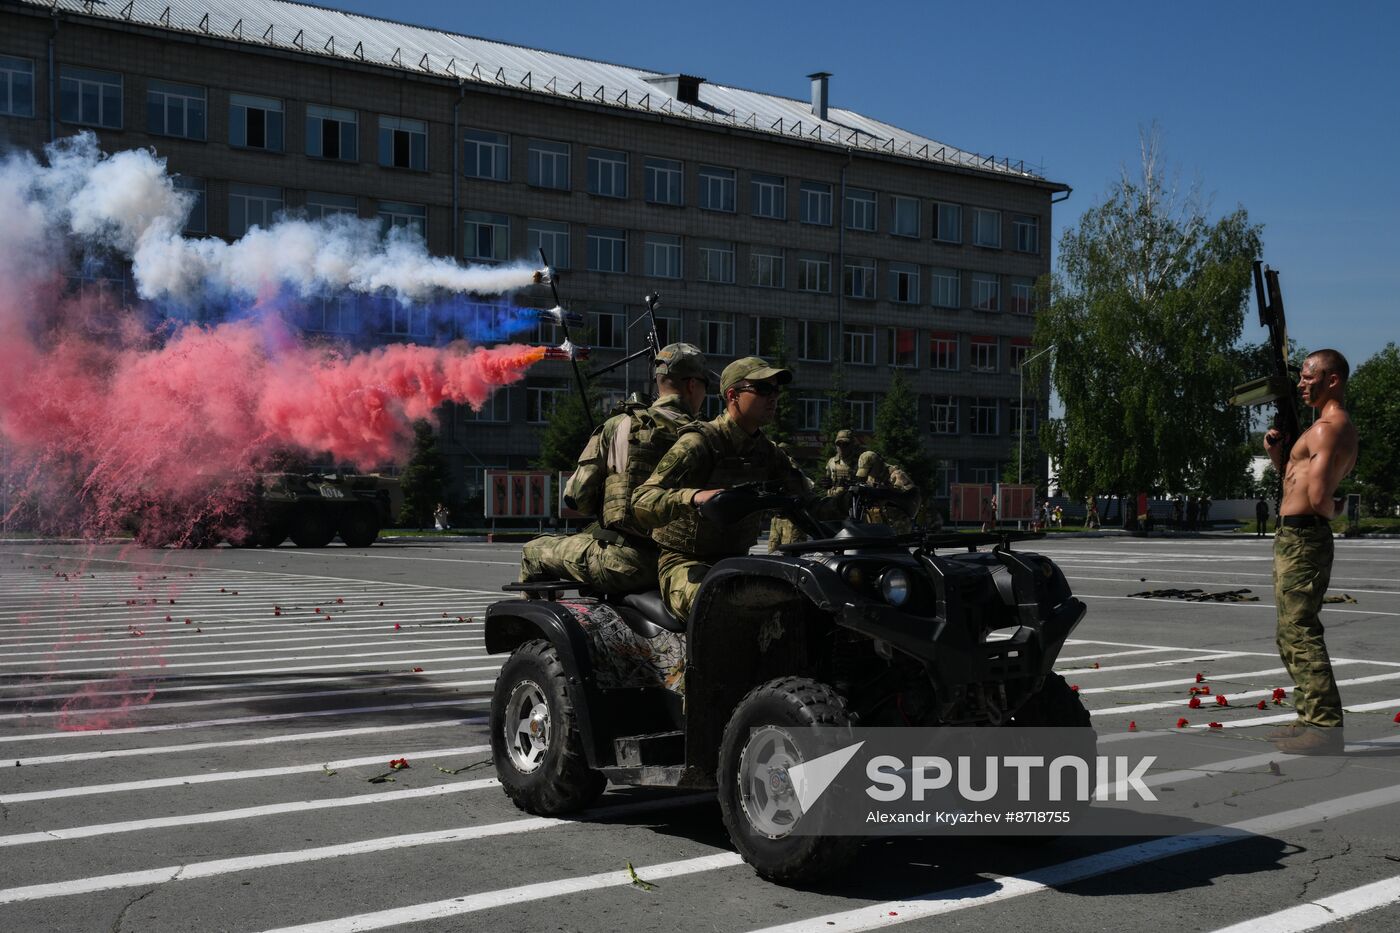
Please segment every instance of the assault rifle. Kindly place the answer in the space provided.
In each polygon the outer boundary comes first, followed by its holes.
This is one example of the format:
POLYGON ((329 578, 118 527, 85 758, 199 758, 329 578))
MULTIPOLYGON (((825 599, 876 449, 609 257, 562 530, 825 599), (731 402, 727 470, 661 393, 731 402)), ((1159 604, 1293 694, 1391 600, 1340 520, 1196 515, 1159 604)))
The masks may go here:
POLYGON ((1298 376, 1290 365, 1284 309, 1277 272, 1255 260, 1252 266, 1260 323, 1268 329, 1273 373, 1236 387, 1228 403, 1245 407, 1275 403, 1276 415, 1273 425, 1283 436, 1282 454, 1286 464, 1292 445, 1301 434, 1296 387, 1298 376))

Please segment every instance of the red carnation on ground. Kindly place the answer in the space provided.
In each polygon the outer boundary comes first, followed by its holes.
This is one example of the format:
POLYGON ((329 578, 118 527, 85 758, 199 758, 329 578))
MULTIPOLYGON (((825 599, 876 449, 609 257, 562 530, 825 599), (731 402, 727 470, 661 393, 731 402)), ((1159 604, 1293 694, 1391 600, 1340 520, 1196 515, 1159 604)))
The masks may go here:
POLYGON ((1192 709, 1199 709, 1201 706, 1200 698, 1196 696, 1192 696, 1188 703, 1188 707, 1192 709))
POLYGON ((1400 723, 1400 712, 1397 712, 1395 716, 1393 721, 1397 723, 1400 723))
POLYGON ((1216 704, 1219 706, 1227 706, 1229 705, 1227 697, 1224 695, 1216 695, 1216 704))
POLYGON ((1092 668, 1095 669, 1099 669, 1100 667, 1100 663, 1096 661, 1092 664, 1092 668))
POLYGON ((1130 721, 1128 728, 1129 732, 1136 731, 1136 721, 1130 721))
POLYGON ((1267 709, 1267 704, 1264 700, 1260 700, 1257 704, 1257 709, 1262 710, 1267 709))
POLYGON ((399 631, 401 629, 401 625, 399 623, 395 623, 393 627, 394 632, 395 631, 399 631))
POLYGON ((409 768, 410 766, 406 758, 398 758, 389 761, 388 766, 391 770, 401 770, 409 768))
POLYGON ((1078 693, 1080 686, 1076 684, 1071 684, 1070 689, 1074 692, 1078 693))
POLYGON ((1197 672, 1195 675, 1195 680, 1197 684, 1202 683, 1205 679, 1203 673, 1197 672))
POLYGON ((1182 717, 1177 720, 1176 727, 1179 728, 1183 728, 1188 725, 1189 722, 1186 718, 1182 717))
POLYGON ((1222 729, 1223 727, 1221 723, 1217 722, 1208 722, 1208 727, 1212 729, 1222 729))
POLYGON ((1205 685, 1199 688, 1201 695, 1211 695, 1211 689, 1209 685, 1205 685))
POLYGON ((420 666, 416 666, 412 668, 413 672, 417 673, 421 673, 424 669, 420 666))
POLYGON ((1283 687, 1273 689, 1272 698, 1273 702, 1277 704, 1282 702, 1287 697, 1287 692, 1283 687))

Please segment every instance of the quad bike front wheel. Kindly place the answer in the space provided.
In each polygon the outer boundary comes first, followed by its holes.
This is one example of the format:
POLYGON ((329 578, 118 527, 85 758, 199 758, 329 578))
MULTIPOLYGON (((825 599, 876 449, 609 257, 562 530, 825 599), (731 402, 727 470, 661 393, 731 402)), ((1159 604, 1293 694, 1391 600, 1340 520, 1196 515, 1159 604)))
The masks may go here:
POLYGON ((505 792, 521 810, 538 815, 556 815, 576 811, 590 805, 603 791, 607 782, 602 774, 588 766, 576 724, 575 712, 566 690, 566 673, 555 649, 547 640, 539 639, 519 645, 500 670, 492 700, 490 722, 491 747, 497 775, 505 792))
POLYGON ((844 727, 851 723, 842 697, 827 685, 807 678, 787 677, 768 682, 752 690, 736 707, 724 731, 719 756, 719 800, 726 829, 741 857, 766 879, 787 885, 814 881, 837 870, 852 858, 861 841, 858 837, 793 834, 794 827, 803 814, 788 769, 810 758, 802 733, 791 731, 814 726, 844 727))

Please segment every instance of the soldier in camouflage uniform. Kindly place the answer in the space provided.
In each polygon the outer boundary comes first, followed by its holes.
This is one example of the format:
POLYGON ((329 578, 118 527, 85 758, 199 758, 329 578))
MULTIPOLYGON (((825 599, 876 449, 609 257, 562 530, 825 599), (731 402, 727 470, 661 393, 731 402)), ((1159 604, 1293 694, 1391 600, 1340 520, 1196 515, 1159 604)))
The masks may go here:
MULTIPOLYGON (((858 443, 849 429, 843 429, 837 432, 834 442, 837 452, 826 463, 826 472, 833 489, 844 487, 857 483, 867 483, 877 485, 890 485, 889 469, 879 454, 858 443)), ((867 509, 865 519, 867 523, 880 524, 887 522, 884 507, 876 506, 867 509)))
MULTIPOLYGON (((732 525, 720 525, 702 517, 697 508, 724 489, 741 483, 766 480, 779 482, 790 492, 809 496, 813 488, 791 459, 762 434, 761 428, 775 420, 779 386, 791 382, 791 371, 773 367, 758 357, 745 357, 727 366, 719 382, 727 410, 711 422, 696 422, 682 431, 674 446, 661 460, 652 476, 635 491, 632 502, 638 524, 652 529, 652 538, 660 545, 659 584, 668 608, 678 619, 687 619, 701 583, 712 564, 721 558, 746 554, 757 540, 764 514, 759 511, 732 525)), ((825 500, 842 507, 841 497, 825 500)))
MULTIPOLYGON (((808 540, 808 535, 802 531, 789 519, 780 514, 775 514, 771 520, 770 524, 768 544, 768 553, 774 553, 782 544, 796 543, 808 540)), ((780 451, 791 458, 793 447, 787 442, 782 442, 777 445, 780 451)))
MULTIPOLYGON (((905 534, 913 531, 913 517, 919 513, 919 503, 916 499, 910 514, 891 504, 884 507, 885 521, 896 534, 905 534)), ((905 470, 898 464, 892 462, 887 465, 889 485, 898 490, 904 491, 915 489, 915 483, 905 470)))
POLYGON ((634 489, 648 476, 682 429, 694 420, 715 377, 708 369, 704 355, 694 345, 679 343, 665 346, 656 356, 655 371, 658 399, 649 408, 632 399, 593 433, 579 458, 577 468, 565 490, 565 500, 570 507, 602 518, 579 534, 541 536, 526 543, 522 550, 521 582, 561 579, 584 583, 603 593, 629 593, 656 588, 658 550, 645 529, 637 526, 629 504, 634 489))

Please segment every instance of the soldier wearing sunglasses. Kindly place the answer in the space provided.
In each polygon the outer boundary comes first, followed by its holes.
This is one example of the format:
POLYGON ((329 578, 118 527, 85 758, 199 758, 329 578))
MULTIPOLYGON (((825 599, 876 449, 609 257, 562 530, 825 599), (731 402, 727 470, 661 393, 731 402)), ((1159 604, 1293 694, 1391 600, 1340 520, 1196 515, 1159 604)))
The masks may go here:
MULTIPOLYGON (((710 422, 697 422, 683 429, 674 446, 660 461, 653 475, 633 493, 632 508, 639 524, 651 529, 652 539, 662 548, 657 570, 660 589, 670 611, 679 619, 687 619, 702 580, 714 562, 724 557, 746 554, 757 541, 764 513, 757 512, 734 524, 722 525, 701 516, 698 507, 723 489, 754 481, 778 481, 790 493, 810 495, 814 488, 788 455, 777 448, 761 429, 776 420, 779 389, 793 379, 790 370, 773 367, 759 357, 746 357, 728 365, 720 376, 720 391, 726 407, 720 416, 710 422)), ((836 514, 845 507, 844 497, 823 500, 821 511, 836 514)))

